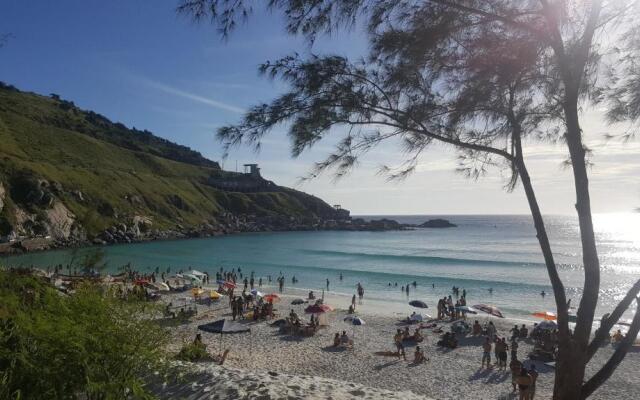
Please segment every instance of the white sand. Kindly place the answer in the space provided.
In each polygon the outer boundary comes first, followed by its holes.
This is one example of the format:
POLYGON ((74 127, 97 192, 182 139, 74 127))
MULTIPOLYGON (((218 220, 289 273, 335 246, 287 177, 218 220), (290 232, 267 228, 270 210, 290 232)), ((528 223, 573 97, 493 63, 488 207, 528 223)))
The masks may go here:
MULTIPOLYGON (((223 391, 237 390, 237 398, 259 398, 258 389, 250 389, 251 385, 267 384, 270 398, 283 398, 291 391, 293 397, 314 398, 325 394, 318 392, 323 385, 333 388, 332 398, 360 397, 349 393, 352 389, 351 383, 394 392, 409 391, 417 395, 441 399, 507 399, 512 398, 510 373, 479 368, 482 353, 481 338, 465 338, 460 340, 460 346, 454 350, 442 350, 435 345, 438 335, 423 329, 426 339, 421 345, 430 361, 420 365, 413 365, 413 347, 406 348, 409 361, 374 355, 376 351, 395 350, 392 338, 398 326, 393 312, 368 305, 366 300, 357 313, 366 322, 365 326, 354 327, 343 320, 346 312, 339 310, 330 314, 330 326, 322 329, 313 337, 304 338, 280 335, 277 329, 264 322, 248 323, 252 330, 251 334, 223 335, 221 347, 232 349, 226 364, 230 369, 208 366, 207 373, 211 375, 211 383, 205 375, 197 382, 204 387, 211 384, 223 391), (346 330, 351 337, 355 331, 355 348, 348 350, 337 350, 330 347, 334 333, 346 330), (268 372, 296 375, 300 377, 266 377, 268 372), (349 383, 340 386, 319 378, 333 379, 349 383), (301 389, 287 388, 288 382, 293 382, 301 389)), ((637 378, 640 365, 640 353, 630 353, 606 384, 594 394, 593 399, 634 399, 640 391, 640 382, 637 378)), ((171 350, 176 352, 183 342, 192 340, 197 332, 197 325, 224 317, 229 318, 227 298, 223 303, 212 307, 200 306, 199 315, 190 323, 172 329, 174 338, 171 350)), ((551 398, 554 376, 552 368, 538 362, 536 366, 540 374, 537 387, 537 398, 551 398)), ((612 353, 611 347, 605 347, 598 352, 590 365, 589 373, 594 373, 612 353)), ((201 332, 209 351, 213 353, 220 351, 220 336, 201 332)), ((514 321, 494 319, 500 336, 508 337, 514 321)), ((275 307, 285 316, 292 307, 288 303, 300 293, 285 294, 283 301, 275 307)), ((520 360, 526 357, 532 347, 532 342, 520 341, 518 353, 520 360)), ((326 296, 327 304, 345 307, 350 303, 345 298, 326 296)), ((392 398, 387 394, 356 386, 373 397, 380 394, 381 398, 392 398)), ((303 316, 303 306, 297 306, 296 311, 303 316)), ((399 398, 411 398, 404 394, 398 393, 399 398)), ((215 397, 199 397, 194 394, 195 398, 219 398, 215 397)), ((481 322, 487 318, 478 316, 481 322)), ((407 314, 412 310, 407 305, 407 314)))
POLYGON ((258 399, 262 400, 275 399, 354 399, 427 400, 427 398, 407 391, 401 392, 393 392, 388 390, 368 387, 362 385, 324 378, 283 374, 272 372, 255 372, 239 369, 209 365, 197 364, 190 373, 186 374, 177 381, 156 389, 162 399, 258 399))

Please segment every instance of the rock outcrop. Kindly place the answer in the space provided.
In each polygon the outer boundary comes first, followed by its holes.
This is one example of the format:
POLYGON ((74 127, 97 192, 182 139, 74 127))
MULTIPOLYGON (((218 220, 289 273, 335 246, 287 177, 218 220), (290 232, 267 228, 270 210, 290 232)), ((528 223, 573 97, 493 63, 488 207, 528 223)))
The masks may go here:
POLYGON ((453 224, 447 220, 445 219, 431 219, 419 225, 418 226, 418 227, 425 228, 446 228, 457 227, 457 225, 453 224))

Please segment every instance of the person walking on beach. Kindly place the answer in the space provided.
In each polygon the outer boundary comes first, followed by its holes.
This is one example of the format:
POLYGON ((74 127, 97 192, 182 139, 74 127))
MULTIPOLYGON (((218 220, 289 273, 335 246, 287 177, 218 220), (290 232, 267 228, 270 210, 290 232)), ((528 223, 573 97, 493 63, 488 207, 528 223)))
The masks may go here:
POLYGON ((536 389, 536 382, 538 377, 538 373, 535 366, 532 363, 530 371, 529 369, 529 375, 531 378, 531 384, 529 389, 528 398, 530 400, 534 400, 536 389))
POLYGON ((520 374, 523 367, 523 365, 517 358, 513 358, 510 363, 510 369, 512 377, 512 383, 513 393, 515 393, 517 389, 517 379, 520 374))
POLYGON ((330 283, 329 279, 327 277, 326 282, 326 287, 327 291, 329 291, 330 283))
POLYGON ((489 337, 485 337, 485 341, 483 344, 483 352, 481 368, 485 367, 485 363, 486 361, 486 366, 487 368, 491 368, 491 352, 492 346, 489 337))
POLYGON ((364 295, 364 290, 363 286, 359 283, 358 282, 357 289, 358 295, 360 304, 362 304, 362 300, 364 295))
POLYGON ((519 400, 528 400, 530 399, 529 395, 532 382, 531 376, 529 374, 526 368, 522 368, 520 375, 516 379, 518 385, 519 393, 519 400))
POLYGON ((237 313, 237 304, 234 298, 231 299, 231 304, 232 318, 235 322, 236 319, 237 313))
POLYGON ((262 277, 260 277, 259 280, 259 287, 262 287, 262 277))
POLYGON ((356 296, 355 294, 352 296, 351 305, 354 311, 356 307, 356 296))
POLYGON ((394 338, 394 342, 397 350, 398 356, 399 359, 401 355, 406 362, 406 355, 403 343, 402 344, 403 336, 402 330, 398 329, 397 328, 397 332, 394 338))

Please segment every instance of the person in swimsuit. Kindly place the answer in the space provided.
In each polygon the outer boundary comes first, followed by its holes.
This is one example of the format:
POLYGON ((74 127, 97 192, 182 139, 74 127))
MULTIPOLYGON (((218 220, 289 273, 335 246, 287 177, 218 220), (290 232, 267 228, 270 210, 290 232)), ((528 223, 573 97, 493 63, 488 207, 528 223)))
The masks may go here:
POLYGON ((523 365, 517 358, 513 358, 510 363, 510 367, 512 378, 511 383, 512 381, 513 393, 515 393, 517 389, 517 379, 520 374, 523 367, 523 365))
POLYGON ((426 359, 423 352, 420 348, 420 346, 416 346, 414 358, 414 364, 419 364, 429 359, 426 359))
POLYGON ((538 373, 534 364, 533 366, 532 364, 529 374, 531 378, 531 385, 529 391, 529 400, 534 400, 536 388, 536 382, 538 377, 538 373))
POLYGON ((518 385, 519 393, 519 400, 529 400, 529 392, 531 384, 531 378, 526 368, 522 368, 520 375, 517 377, 516 381, 518 385))
POLYGON ((489 338, 488 336, 483 344, 483 354, 481 368, 484 367, 486 360, 486 367, 489 368, 491 367, 491 350, 492 346, 489 338))

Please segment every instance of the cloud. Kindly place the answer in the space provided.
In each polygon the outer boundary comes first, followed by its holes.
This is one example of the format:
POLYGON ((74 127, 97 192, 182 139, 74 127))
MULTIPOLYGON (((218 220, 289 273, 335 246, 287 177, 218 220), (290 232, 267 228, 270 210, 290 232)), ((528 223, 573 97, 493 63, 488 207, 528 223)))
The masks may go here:
POLYGON ((160 82, 141 76, 135 74, 122 68, 118 68, 122 74, 132 81, 150 88, 169 94, 180 97, 212 107, 221 110, 241 114, 246 113, 245 109, 223 102, 216 100, 194 93, 160 82))
POLYGON ((158 82, 144 78, 140 79, 145 83, 146 86, 159 90, 163 92, 181 97, 213 107, 222 110, 241 114, 245 112, 246 110, 226 103, 215 100, 177 88, 158 82))

